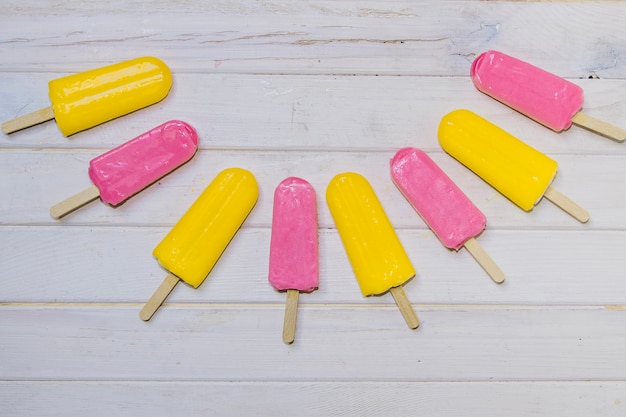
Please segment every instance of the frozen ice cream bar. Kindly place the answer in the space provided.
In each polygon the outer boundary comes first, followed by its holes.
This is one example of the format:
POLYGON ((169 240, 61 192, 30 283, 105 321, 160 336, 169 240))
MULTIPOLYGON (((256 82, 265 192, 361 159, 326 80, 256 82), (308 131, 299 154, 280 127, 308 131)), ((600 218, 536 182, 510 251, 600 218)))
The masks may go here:
POLYGON ((497 51, 490 50, 479 55, 474 61, 471 67, 470 74, 474 84, 478 90, 501 102, 534 120, 557 132, 570 128, 573 123, 582 126, 617 141, 622 142, 626 139, 626 131, 582 113, 583 99, 583 90, 577 85, 549 72, 525 62, 497 51))
POLYGON ((272 225, 269 266, 269 282, 277 291, 296 290, 302 292, 311 292, 319 286, 318 239, 316 195, 312 185, 303 179, 295 177, 288 177, 275 188, 272 225))
POLYGON ((416 148, 403 148, 396 153, 390 164, 392 179, 401 192, 439 239, 447 248, 457 250, 465 246, 496 283, 503 283, 504 275, 500 269, 482 249, 475 238, 483 231, 486 225, 486 217, 470 200, 461 190, 425 152, 416 148))
POLYGON ((445 151, 464 165, 521 208, 529 212, 544 196, 578 220, 584 223, 588 221, 589 213, 553 188, 551 184, 557 172, 557 162, 526 144, 487 120, 467 110, 455 110, 444 116, 439 124, 438 135, 440 144, 445 151))
POLYGON ((348 172, 336 175, 327 186, 326 197, 328 205, 362 293, 365 296, 381 294, 390 290, 410 328, 417 328, 420 324, 401 286, 413 277, 416 273, 383 208, 369 182, 360 174, 348 172))
POLYGON ((181 280, 195 288, 201 285, 212 269, 255 205, 258 197, 258 185, 252 173, 240 168, 229 168, 220 172, 154 250, 153 254, 163 268, 169 272, 163 282, 140 312, 140 318, 145 321, 150 319, 176 285, 181 280))
POLYGON ((459 250, 467 240, 480 234, 486 226, 486 217, 426 153, 419 149, 413 148, 403 148, 397 152, 391 161, 391 174, 393 181, 409 202, 420 215, 445 246, 451 249, 459 250))
POLYGON ((52 106, 14 119, 2 124, 2 132, 8 134, 55 118, 60 131, 66 136, 79 132, 159 102, 167 96, 172 84, 172 76, 168 67, 159 59, 152 57, 142 57, 49 81, 49 96, 52 106))
POLYGON ((295 329, 299 292, 311 292, 319 286, 318 230, 316 196, 314 188, 306 180, 295 177, 289 177, 281 182, 275 189, 274 196, 268 279, 272 286, 279 291, 287 291, 287 298, 283 330, 283 342, 290 344, 295 340, 295 329))
POLYGON ((111 205, 116 206, 172 171, 192 158, 197 150, 198 142, 196 131, 187 123, 173 119, 91 160, 89 166, 88 174, 94 185, 83 191, 52 207, 51 214, 53 218, 58 219, 94 200, 99 197, 105 202, 111 205))

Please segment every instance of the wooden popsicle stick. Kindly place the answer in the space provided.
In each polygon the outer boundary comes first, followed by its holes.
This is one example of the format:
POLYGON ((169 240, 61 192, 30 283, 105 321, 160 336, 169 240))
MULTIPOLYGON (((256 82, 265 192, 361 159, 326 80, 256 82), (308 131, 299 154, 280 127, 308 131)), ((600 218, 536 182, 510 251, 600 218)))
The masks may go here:
POLYGON ((1 127, 3 134, 9 134, 35 125, 54 119, 54 112, 52 107, 47 107, 7 121, 2 123, 1 127))
POLYGON ((285 307, 285 313, 284 318, 282 338, 284 343, 289 344, 293 343, 295 339, 295 334, 297 314, 299 295, 299 291, 291 289, 287 291, 287 295, 285 307))
POLYGON ((624 142, 626 139, 626 130, 613 125, 609 123, 585 114, 581 110, 572 117, 572 123, 618 142, 624 142))
POLYGON ((583 208, 551 186, 549 186, 545 192, 543 197, 545 197, 560 208, 582 223, 586 223, 590 217, 589 213, 583 208))
POLYGON ((178 283, 181 280, 177 276, 169 272, 161 284, 146 303, 139 313, 141 320, 148 321, 153 316, 163 303, 168 296, 178 283))
POLYGON ((59 219, 101 196, 99 190, 96 186, 92 186, 74 195, 51 207, 50 212, 51 216, 55 219, 59 219))
POLYGON ((500 284, 504 282, 505 276, 503 272, 499 267, 482 247, 475 238, 472 237, 465 242, 464 246, 472 256, 481 266, 487 273, 495 283, 500 284))
POLYGON ((413 308, 404 291, 402 286, 395 287, 391 287, 390 291, 406 322, 410 329, 414 329, 418 328, 420 323, 418 318, 413 308))

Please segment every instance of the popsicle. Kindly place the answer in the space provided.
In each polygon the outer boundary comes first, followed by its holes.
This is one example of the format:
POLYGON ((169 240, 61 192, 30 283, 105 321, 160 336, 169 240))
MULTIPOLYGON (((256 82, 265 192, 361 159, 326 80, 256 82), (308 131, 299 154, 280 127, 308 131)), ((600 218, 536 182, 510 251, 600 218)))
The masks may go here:
POLYGON ((477 89, 558 133, 571 127, 572 123, 619 142, 623 142, 626 138, 626 130, 589 116, 581 111, 583 104, 583 90, 577 85, 551 73, 525 62, 497 51, 490 50, 479 55, 474 61, 471 67, 470 74, 473 82, 477 89))
POLYGON ((589 213, 584 209, 551 186, 553 180, 557 172, 557 162, 521 141, 485 119, 468 110, 455 110, 444 116, 439 124, 438 135, 440 144, 444 150, 521 208, 529 212, 544 196, 583 224, 589 220, 589 213))
POLYGON ((61 132, 66 136, 79 132, 159 102, 167 96, 172 84, 172 75, 165 63, 154 57, 142 57, 64 77, 49 82, 49 95, 51 106, 2 123, 2 133, 9 134, 55 118, 61 132))
POLYGON ((390 165, 392 179, 400 191, 444 245, 450 249, 458 250, 462 247, 466 248, 494 281, 499 284, 504 281, 504 273, 482 248, 475 238, 482 233, 486 226, 486 217, 430 157, 422 150, 410 147, 399 150, 392 159, 390 165))
POLYGON ((88 174, 94 185, 53 206, 50 211, 52 218, 59 219, 92 201, 100 197, 102 201, 115 207, 191 159, 197 150, 198 140, 196 132, 193 127, 183 121, 171 120, 146 132, 91 160, 89 164, 88 174))
POLYGON ((258 186, 255 178, 251 172, 240 168, 229 168, 220 172, 159 244, 154 249, 153 254, 163 268, 167 270, 168 274, 160 286, 140 311, 140 318, 145 321, 151 318, 180 280, 197 289, 206 278, 255 205, 258 197, 258 186))
POLYGON ((296 323, 299 292, 310 292, 319 287, 318 231, 316 197, 315 191, 310 183, 303 179, 295 177, 289 177, 281 182, 275 189, 272 223, 268 280, 277 291, 287 291, 287 296, 283 328, 283 341, 288 344, 294 343, 296 323))
POLYGON ((390 291, 396 302, 408 326, 413 329, 419 327, 419 321, 403 289, 402 285, 415 276, 416 273, 382 206, 369 182, 359 174, 351 172, 337 174, 329 183, 326 193, 327 203, 342 241, 363 296, 377 295, 390 291))

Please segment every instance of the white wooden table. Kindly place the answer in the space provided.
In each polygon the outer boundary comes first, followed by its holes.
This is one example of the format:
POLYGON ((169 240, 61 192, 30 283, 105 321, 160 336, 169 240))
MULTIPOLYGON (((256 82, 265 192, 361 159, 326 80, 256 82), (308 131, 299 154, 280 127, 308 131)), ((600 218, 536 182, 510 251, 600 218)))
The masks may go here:
POLYGON ((47 81, 61 76, 144 55, 160 56, 174 72, 174 89, 161 103, 65 139, 52 121, 0 139, 0 415, 5 416, 571 416, 626 416, 626 147, 576 127, 557 135, 476 91, 469 78, 470 63, 482 50, 495 49, 520 57, 583 86, 587 113, 626 128, 626 5, 621 2, 346 1, 71 1, 20 0, 3 2, 0 14, 0 120, 5 120, 48 106, 47 81), (261 188, 258 204, 205 283, 197 290, 180 284, 150 323, 139 321, 138 311, 166 274, 150 252, 217 173, 234 165, 254 172, 261 188), (523 212, 443 152, 437 143, 436 128, 444 113, 468 107, 560 162, 554 185, 592 213, 584 226, 544 200, 531 213, 523 212), (375 188, 418 273, 404 288, 423 324, 417 331, 408 330, 390 295, 362 298, 324 199, 326 186, 335 173, 354 170, 366 176, 375 188), (57 223, 48 215, 49 206, 90 185, 86 170, 89 159, 167 120, 179 118, 197 128, 202 148, 191 162, 116 209, 97 201, 57 223), (508 276, 503 286, 494 285, 466 251, 447 251, 417 216, 389 179, 388 164, 395 151, 404 146, 421 147, 445 170, 488 217, 488 227, 478 239, 508 276), (296 341, 288 346, 281 341, 284 295, 267 284, 272 192, 281 179, 293 175, 308 179, 318 191, 321 279, 319 290, 301 296, 296 341))

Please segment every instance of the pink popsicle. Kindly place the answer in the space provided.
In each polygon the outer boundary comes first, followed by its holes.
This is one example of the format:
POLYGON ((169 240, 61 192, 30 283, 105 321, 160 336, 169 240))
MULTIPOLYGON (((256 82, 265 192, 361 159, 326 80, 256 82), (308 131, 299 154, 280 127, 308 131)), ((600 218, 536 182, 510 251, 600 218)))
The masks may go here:
POLYGON ((447 248, 458 250, 464 246, 474 257, 496 283, 503 283, 504 275, 500 269, 482 249, 475 239, 484 229, 486 225, 486 217, 426 153, 419 149, 410 147, 399 150, 391 160, 391 174, 393 181, 408 201, 447 248))
POLYGON ((289 177, 281 182, 275 189, 270 250, 269 269, 269 281, 276 290, 287 291, 287 298, 283 331, 283 341, 288 344, 293 342, 295 338, 295 325, 299 292, 311 292, 319 286, 318 233, 316 197, 315 190, 307 181, 296 177, 289 177))
POLYGON ((94 200, 99 197, 105 202, 111 205, 116 206, 172 171, 192 158, 197 150, 198 140, 196 132, 189 124, 178 120, 171 120, 97 157, 90 161, 88 173, 94 185, 56 205, 51 208, 51 216, 58 219, 94 200))
POLYGON ((473 82, 477 89, 547 127, 557 132, 570 128, 573 123, 620 142, 626 140, 626 131, 610 124, 594 118, 582 113, 583 99, 583 90, 577 85, 549 72, 513 57, 497 51, 490 50, 479 55, 474 61, 471 67, 470 74, 473 82))

